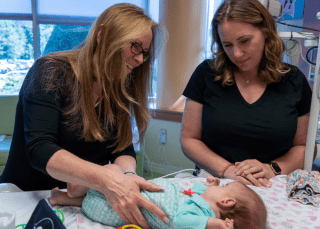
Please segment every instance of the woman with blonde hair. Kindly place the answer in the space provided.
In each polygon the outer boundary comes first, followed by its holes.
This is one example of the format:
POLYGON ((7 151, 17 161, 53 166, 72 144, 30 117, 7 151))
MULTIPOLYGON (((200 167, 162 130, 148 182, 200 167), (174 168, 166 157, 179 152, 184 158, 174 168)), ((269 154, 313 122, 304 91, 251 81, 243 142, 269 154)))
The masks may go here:
POLYGON ((275 21, 265 7, 257 0, 225 0, 217 10, 212 21, 212 32, 213 42, 211 47, 214 55, 212 59, 206 60, 197 67, 190 80, 183 94, 187 99, 183 117, 181 135, 181 143, 184 154, 198 166, 216 176, 234 179, 246 184, 270 187, 269 179, 280 174, 286 174, 303 167, 306 140, 311 100, 311 89, 303 73, 293 66, 282 62, 282 55, 285 47, 277 33, 275 21))
POLYGON ((149 114, 147 100, 151 91, 152 71, 156 50, 166 38, 166 30, 153 21, 141 8, 131 4, 116 4, 107 9, 96 19, 85 41, 78 47, 72 50, 52 53, 38 59, 28 73, 19 94, 13 138, 8 160, 0 182, 13 183, 24 191, 63 188, 69 187, 74 197, 84 195, 90 187, 103 193, 114 209, 125 222, 140 225, 144 228, 149 228, 138 207, 146 208, 162 220, 167 221, 166 213, 140 195, 140 189, 159 192, 162 188, 135 175, 136 165, 135 153, 132 143, 132 120, 136 121, 141 141, 149 121, 149 114), (121 166, 121 172, 116 168, 121 166))

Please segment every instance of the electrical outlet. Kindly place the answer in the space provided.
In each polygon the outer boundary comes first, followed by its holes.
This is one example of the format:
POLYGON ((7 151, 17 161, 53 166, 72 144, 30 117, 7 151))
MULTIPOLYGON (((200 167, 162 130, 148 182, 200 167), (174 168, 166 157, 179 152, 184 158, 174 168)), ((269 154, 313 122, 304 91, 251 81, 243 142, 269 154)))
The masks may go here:
POLYGON ((165 144, 166 142, 167 130, 165 129, 160 129, 160 142, 161 144, 165 144))

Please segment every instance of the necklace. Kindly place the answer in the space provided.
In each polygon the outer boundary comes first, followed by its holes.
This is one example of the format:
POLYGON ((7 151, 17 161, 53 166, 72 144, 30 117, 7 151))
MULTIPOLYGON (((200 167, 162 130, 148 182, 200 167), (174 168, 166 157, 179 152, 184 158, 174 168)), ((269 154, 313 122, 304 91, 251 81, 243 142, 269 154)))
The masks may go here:
MULTIPOLYGON (((245 79, 247 84, 249 84, 250 80, 254 79, 253 78, 253 76, 252 76, 249 78, 245 79)), ((244 76, 243 75, 243 77, 244 77, 244 76)))

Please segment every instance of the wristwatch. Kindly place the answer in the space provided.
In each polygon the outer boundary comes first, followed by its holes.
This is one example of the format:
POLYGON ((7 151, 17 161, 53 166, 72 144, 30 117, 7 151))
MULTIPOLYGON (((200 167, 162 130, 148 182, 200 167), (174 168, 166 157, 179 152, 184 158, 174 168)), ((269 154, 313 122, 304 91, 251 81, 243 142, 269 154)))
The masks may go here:
POLYGON ((275 162, 269 162, 270 165, 273 170, 274 171, 276 175, 280 175, 282 170, 281 169, 277 163, 275 162))

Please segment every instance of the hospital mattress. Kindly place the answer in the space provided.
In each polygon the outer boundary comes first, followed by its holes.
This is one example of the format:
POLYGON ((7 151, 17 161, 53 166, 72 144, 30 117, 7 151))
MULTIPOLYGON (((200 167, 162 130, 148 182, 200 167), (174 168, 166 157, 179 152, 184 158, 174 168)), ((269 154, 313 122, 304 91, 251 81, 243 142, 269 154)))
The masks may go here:
MULTIPOLYGON (((271 179, 272 184, 271 188, 248 186, 259 194, 267 207, 268 215, 266 229, 284 229, 288 228, 299 229, 320 229, 320 207, 315 207, 312 205, 305 205, 295 201, 288 200, 286 190, 286 175, 280 175, 271 179)), ((16 204, 18 199, 22 200, 29 197, 29 201, 25 199, 26 204, 19 204, 14 208, 10 208, 17 213, 16 225, 27 223, 28 219, 31 215, 34 208, 40 198, 49 198, 51 192, 47 191, 43 192, 12 193, 4 195, 5 194, 0 193, 0 208, 2 207, 3 201, 8 201, 9 197, 13 198, 16 204), (34 200, 32 204, 31 198, 34 200), (15 194, 19 196, 14 197, 15 194)), ((92 221, 84 215, 79 207, 55 206, 51 206, 59 215, 67 229, 71 229, 75 228, 86 229, 92 228, 101 229, 113 229, 115 228, 92 221)), ((197 177, 190 177, 186 178, 167 178, 177 183, 184 189, 188 189, 192 187, 195 182, 205 182, 207 178, 197 177)), ((221 185, 223 185, 233 181, 228 179, 221 179, 221 185)))

